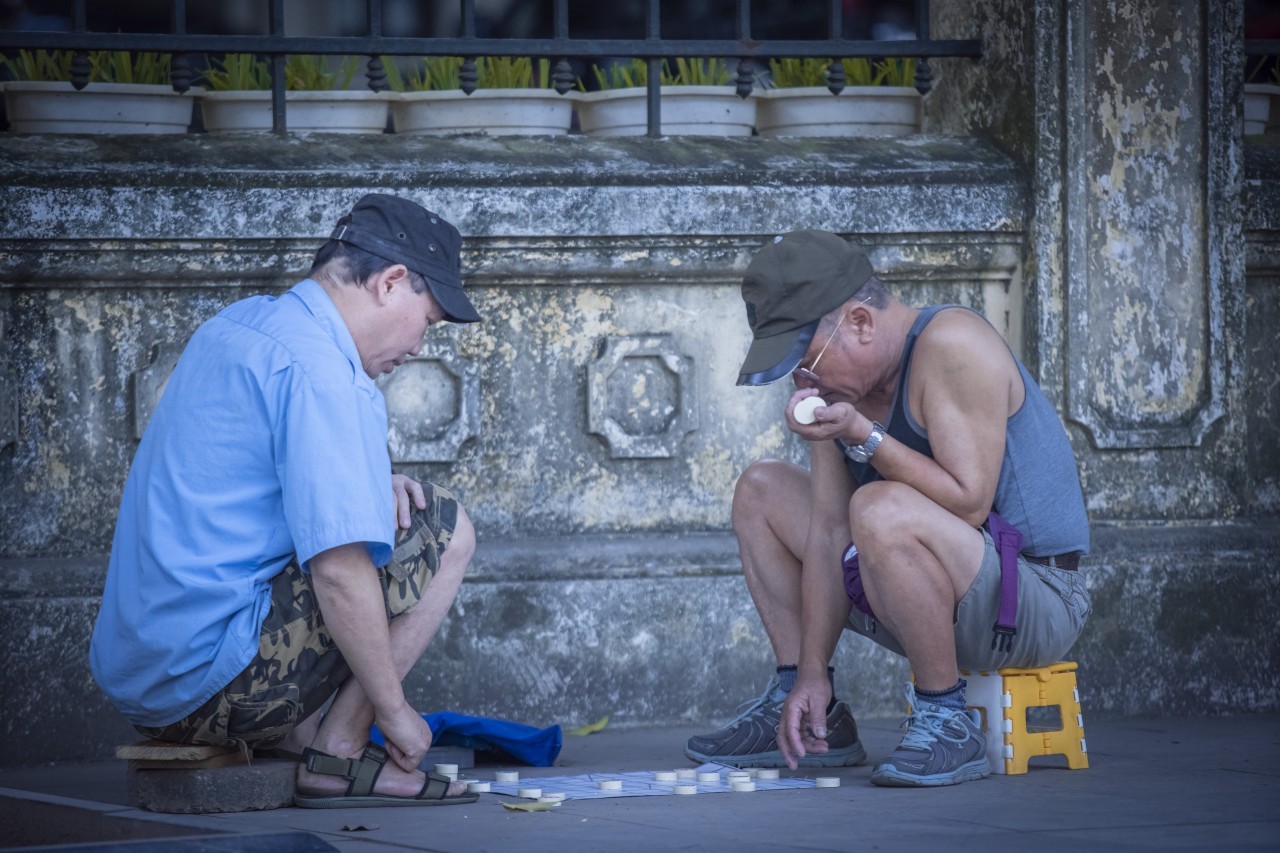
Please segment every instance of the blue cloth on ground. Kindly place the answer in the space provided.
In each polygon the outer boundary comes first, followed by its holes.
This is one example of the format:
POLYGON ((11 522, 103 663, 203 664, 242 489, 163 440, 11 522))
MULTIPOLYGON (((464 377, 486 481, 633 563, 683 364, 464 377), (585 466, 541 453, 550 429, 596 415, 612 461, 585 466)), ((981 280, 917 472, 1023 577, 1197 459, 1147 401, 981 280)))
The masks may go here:
MULTIPOLYGON (((444 711, 421 715, 433 733, 433 745, 462 747, 480 751, 499 751, 531 766, 552 766, 562 747, 562 732, 559 724, 543 729, 519 723, 444 711)), ((385 739, 375 724, 371 730, 371 741, 383 746, 385 739)))

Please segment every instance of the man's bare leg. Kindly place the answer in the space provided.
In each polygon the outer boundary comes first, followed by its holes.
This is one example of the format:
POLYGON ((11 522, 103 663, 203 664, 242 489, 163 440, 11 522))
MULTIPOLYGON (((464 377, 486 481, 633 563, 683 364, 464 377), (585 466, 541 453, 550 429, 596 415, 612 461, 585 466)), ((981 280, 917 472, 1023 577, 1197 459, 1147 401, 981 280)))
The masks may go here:
POLYGON ((955 608, 976 577, 984 555, 984 540, 981 532, 935 504, 910 486, 891 482, 877 482, 858 489, 851 504, 850 520, 854 541, 858 543, 861 572, 867 597, 878 619, 903 646, 919 689, 940 691, 953 687, 958 677, 954 632, 955 608))
POLYGON ((795 665, 799 658, 801 638, 801 558, 808 533, 809 501, 809 472, 798 465, 777 460, 763 460, 750 465, 737 482, 733 499, 732 520, 747 586, 773 648, 778 665, 795 665))
MULTIPOLYGON (((458 520, 449 545, 441 556, 439 570, 432 579, 421 601, 408 613, 391 623, 390 630, 392 649, 397 669, 402 680, 421 657, 437 632, 454 601, 475 548, 474 530, 463 508, 458 506, 458 520)), ((317 714, 300 726, 300 738, 310 728, 314 733, 309 746, 322 752, 341 757, 358 758, 367 743, 369 730, 374 720, 374 708, 353 676, 343 684, 322 722, 317 714)), ((420 770, 409 774, 389 759, 375 785, 376 793, 413 797, 422 787, 426 776, 420 770)), ((297 775, 298 788, 314 794, 343 793, 348 781, 339 777, 309 772, 300 764, 297 775)), ((448 796, 465 792, 465 783, 456 782, 449 787, 448 796)))

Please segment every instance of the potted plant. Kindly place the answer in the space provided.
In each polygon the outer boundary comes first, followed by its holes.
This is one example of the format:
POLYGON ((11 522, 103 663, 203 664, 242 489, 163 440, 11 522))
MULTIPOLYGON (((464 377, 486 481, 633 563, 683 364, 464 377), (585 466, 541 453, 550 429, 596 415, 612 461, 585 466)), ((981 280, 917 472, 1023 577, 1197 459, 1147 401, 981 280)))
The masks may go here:
POLYGON ((84 133, 119 134, 186 133, 191 122, 195 90, 179 94, 171 86, 171 55, 153 52, 132 54, 126 51, 94 51, 88 53, 88 84, 78 91, 72 83, 74 51, 21 51, 15 59, 0 58, 13 80, 3 84, 6 109, 11 131, 23 133, 84 133))
MULTIPOLYGON (((730 71, 724 59, 701 60, 677 58, 674 73, 664 59, 660 72, 661 134, 673 135, 750 136, 755 122, 755 102, 738 96, 735 86, 729 85, 730 71)), ((611 66, 606 72, 596 65, 595 74, 600 90, 583 94, 579 104, 579 121, 583 133, 595 136, 626 136, 647 134, 647 62, 635 58, 630 63, 611 66)))
POLYGON ((763 136, 898 136, 920 132, 921 96, 911 84, 915 73, 915 59, 887 59, 874 63, 864 58, 848 58, 841 60, 837 70, 842 71, 845 85, 835 94, 830 90, 839 86, 831 78, 832 62, 820 58, 770 60, 770 87, 755 94, 757 102, 757 132, 763 136))
MULTIPOLYGON (((382 133, 386 129, 388 114, 388 95, 367 90, 352 90, 348 88, 360 66, 360 57, 346 56, 335 65, 320 55, 290 55, 285 61, 286 125, 289 132, 360 133, 382 133)), ((270 73, 266 62, 248 54, 229 54, 220 61, 215 59, 204 75, 208 88, 200 97, 205 129, 211 133, 270 131, 273 125, 270 73)))
POLYGON ((461 57, 423 57, 421 65, 402 76, 394 62, 385 62, 389 84, 397 94, 391 106, 394 130, 397 134, 432 135, 479 133, 494 135, 563 135, 569 132, 576 92, 559 93, 552 86, 551 62, 546 59, 538 60, 536 72, 533 61, 526 57, 480 57, 475 60, 476 88, 470 94, 461 89, 464 61, 461 57))
POLYGON ((1261 135, 1280 126, 1280 61, 1275 57, 1260 57, 1250 70, 1246 56, 1246 81, 1244 87, 1244 135, 1261 135), (1269 61, 1272 63, 1270 76, 1264 83, 1255 80, 1269 61))

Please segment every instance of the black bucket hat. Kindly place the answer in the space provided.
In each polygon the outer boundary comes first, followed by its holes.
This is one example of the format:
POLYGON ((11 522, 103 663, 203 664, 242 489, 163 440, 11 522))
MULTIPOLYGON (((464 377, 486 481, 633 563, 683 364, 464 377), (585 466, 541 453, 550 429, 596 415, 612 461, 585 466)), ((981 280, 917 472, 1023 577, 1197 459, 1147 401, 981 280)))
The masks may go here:
POLYGON ((481 317, 465 294, 460 273, 460 232, 442 217, 409 200, 385 194, 368 194, 359 200, 349 213, 338 221, 330 238, 350 244, 394 263, 400 263, 426 278, 431 294, 444 311, 445 319, 457 323, 478 322, 481 317))
POLYGON ((790 374, 803 358, 821 318, 851 298, 873 275, 872 265, 864 252, 833 233, 814 230, 801 230, 777 236, 754 256, 744 275, 742 293, 753 340, 740 371, 738 385, 765 385, 790 374))

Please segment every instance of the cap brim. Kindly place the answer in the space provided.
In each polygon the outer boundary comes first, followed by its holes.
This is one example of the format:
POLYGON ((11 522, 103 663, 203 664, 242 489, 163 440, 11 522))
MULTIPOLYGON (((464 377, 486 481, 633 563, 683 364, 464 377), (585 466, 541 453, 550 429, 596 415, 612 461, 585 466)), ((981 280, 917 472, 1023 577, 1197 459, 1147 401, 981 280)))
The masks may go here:
POLYGON ((432 296, 444 311, 444 319, 456 323, 468 323, 477 322, 482 319, 465 294, 461 285, 453 286, 427 276, 427 280, 432 296))
POLYGON ((820 321, 816 320, 797 330, 753 341, 742 366, 737 384, 755 386, 769 384, 790 374, 802 361, 820 321))

